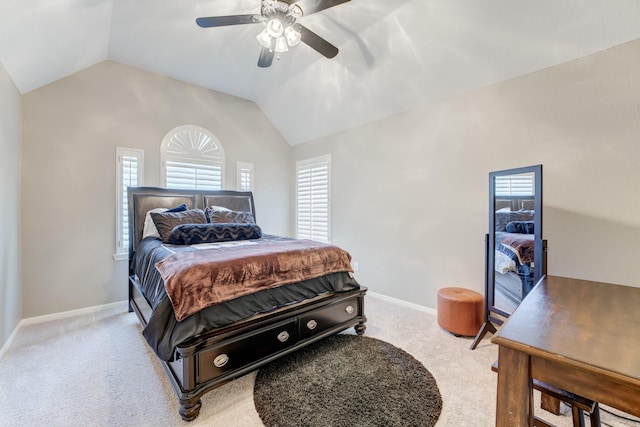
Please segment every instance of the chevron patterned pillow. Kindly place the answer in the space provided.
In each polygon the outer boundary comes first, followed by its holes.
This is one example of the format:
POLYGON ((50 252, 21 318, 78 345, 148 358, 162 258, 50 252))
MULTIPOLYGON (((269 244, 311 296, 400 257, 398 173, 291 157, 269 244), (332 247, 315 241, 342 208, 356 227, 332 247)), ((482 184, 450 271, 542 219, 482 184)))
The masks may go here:
POLYGON ((256 239, 262 237, 262 233, 261 228, 255 224, 224 223, 209 224, 186 224, 175 226, 169 237, 168 243, 179 245, 186 245, 241 240, 256 239))

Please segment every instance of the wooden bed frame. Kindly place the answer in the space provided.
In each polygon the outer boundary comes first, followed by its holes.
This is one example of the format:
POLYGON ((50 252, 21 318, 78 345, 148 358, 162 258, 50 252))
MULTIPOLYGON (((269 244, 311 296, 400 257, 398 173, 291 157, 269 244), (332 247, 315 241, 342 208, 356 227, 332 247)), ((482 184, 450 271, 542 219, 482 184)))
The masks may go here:
MULTIPOLYGON (((359 336, 365 332, 364 297, 367 289, 363 287, 353 291, 327 293, 311 299, 252 317, 189 339, 178 345, 175 351, 175 362, 160 361, 179 399, 179 412, 183 420, 190 421, 196 418, 200 411, 202 395, 211 390, 283 356, 328 336, 353 327, 359 336)), ((143 296, 133 270, 132 259, 138 244, 142 238, 145 215, 148 210, 159 207, 170 208, 183 203, 189 208, 203 208, 207 206, 222 206, 233 210, 250 211, 255 215, 252 192, 223 191, 181 190, 145 187, 129 187, 128 192, 130 234, 129 311, 135 311, 142 325, 146 326, 152 311, 151 306, 143 296)))

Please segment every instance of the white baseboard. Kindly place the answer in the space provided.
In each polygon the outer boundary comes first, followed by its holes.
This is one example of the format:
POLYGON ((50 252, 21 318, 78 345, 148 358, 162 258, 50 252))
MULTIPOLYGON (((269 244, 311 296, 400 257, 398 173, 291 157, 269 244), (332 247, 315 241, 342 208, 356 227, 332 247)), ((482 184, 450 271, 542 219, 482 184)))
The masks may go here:
POLYGON ((79 315, 95 313, 107 310, 120 305, 126 308, 127 300, 116 302, 77 309, 68 311, 33 317, 22 319, 18 325, 18 327, 25 325, 29 325, 34 324, 71 317, 79 315))
POLYGON ((16 335, 18 331, 20 326, 20 321, 8 338, 0 350, 0 360, 1 362, 5 354, 8 350, 16 335))
MULTIPOLYGON (((437 310, 432 308, 413 303, 409 302, 399 299, 375 292, 367 291, 367 295, 371 295, 377 298, 400 305, 420 311, 435 315, 437 315, 437 310)), ((365 309, 366 312, 366 306, 365 309)))
POLYGON ((117 306, 122 306, 123 309, 126 309, 128 301, 125 300, 116 302, 88 307, 74 310, 27 318, 20 320, 18 324, 0 350, 0 362, 11 345, 21 327, 28 325, 36 324, 54 320, 62 319, 79 315, 95 313, 111 309, 117 306))
MULTIPOLYGON (((1 360, 21 327, 24 326, 81 315, 94 313, 110 309, 117 306, 122 305, 124 309, 129 301, 124 300, 117 302, 94 306, 73 310, 22 319, 18 324, 6 342, 0 350, 0 360, 1 360)), ((379 299, 420 311, 428 313, 433 315, 437 315, 437 310, 417 304, 409 302, 382 294, 376 292, 368 291, 367 294, 379 299)))

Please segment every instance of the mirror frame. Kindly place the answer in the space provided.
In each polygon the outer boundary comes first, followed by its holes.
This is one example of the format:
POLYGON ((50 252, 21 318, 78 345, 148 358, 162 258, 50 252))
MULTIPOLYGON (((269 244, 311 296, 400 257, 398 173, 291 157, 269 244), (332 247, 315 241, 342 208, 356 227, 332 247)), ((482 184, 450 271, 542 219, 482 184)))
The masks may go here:
POLYGON ((545 246, 542 236, 543 219, 542 208, 543 204, 542 183, 542 165, 535 165, 533 166, 490 172, 489 177, 489 200, 490 206, 486 274, 486 295, 489 320, 501 325, 504 320, 491 315, 496 314, 504 318, 508 317, 511 313, 495 306, 495 250, 496 202, 495 179, 502 176, 517 175, 532 173, 534 174, 534 258, 533 286, 535 286, 546 272, 546 261, 544 256, 545 246))

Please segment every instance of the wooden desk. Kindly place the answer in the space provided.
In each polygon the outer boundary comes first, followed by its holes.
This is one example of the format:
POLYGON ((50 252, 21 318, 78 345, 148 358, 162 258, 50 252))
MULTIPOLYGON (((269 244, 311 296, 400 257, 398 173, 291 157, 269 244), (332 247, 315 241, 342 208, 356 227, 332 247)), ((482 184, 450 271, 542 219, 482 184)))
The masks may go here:
POLYGON ((640 288, 551 276, 545 276, 529 294, 492 339, 499 347, 499 364, 496 421, 496 427, 532 426, 533 406, 532 377, 539 380, 636 416, 640 416, 640 288))

